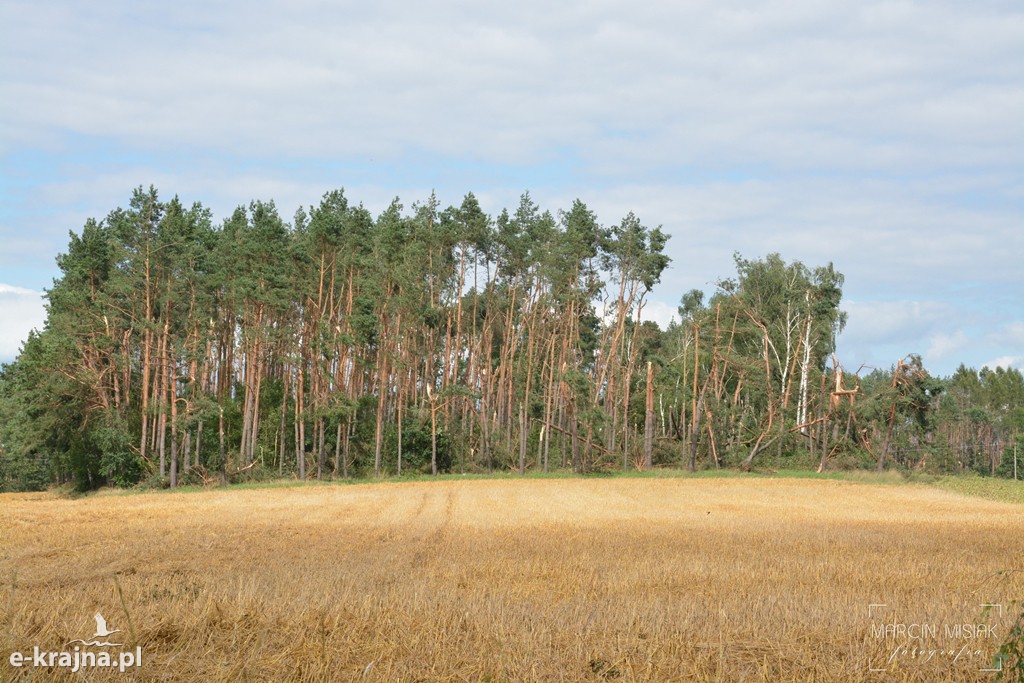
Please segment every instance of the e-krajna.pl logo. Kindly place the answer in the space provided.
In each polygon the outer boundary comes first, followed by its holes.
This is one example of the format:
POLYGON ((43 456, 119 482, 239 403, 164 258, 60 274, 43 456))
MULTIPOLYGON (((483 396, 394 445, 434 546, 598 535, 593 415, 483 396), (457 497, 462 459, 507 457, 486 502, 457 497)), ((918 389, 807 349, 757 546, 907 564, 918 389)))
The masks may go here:
POLYGON ((65 648, 74 643, 82 643, 71 650, 53 651, 43 651, 36 645, 31 653, 13 652, 9 658, 9 662, 13 667, 55 668, 67 668, 73 673, 86 668, 116 668, 122 673, 132 667, 142 667, 142 649, 140 645, 133 651, 112 652, 107 650, 94 651, 82 648, 89 647, 122 647, 123 643, 110 642, 109 637, 117 633, 121 633, 120 629, 109 629, 103 616, 98 612, 94 617, 96 624, 96 632, 92 635, 92 640, 76 639, 65 644, 65 648))

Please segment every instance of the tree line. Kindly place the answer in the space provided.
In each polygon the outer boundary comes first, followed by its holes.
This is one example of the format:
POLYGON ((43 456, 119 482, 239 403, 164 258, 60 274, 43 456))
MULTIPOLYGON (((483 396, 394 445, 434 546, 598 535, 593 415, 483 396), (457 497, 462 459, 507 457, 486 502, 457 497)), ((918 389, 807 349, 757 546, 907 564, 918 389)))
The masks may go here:
POLYGON ((841 306, 843 276, 830 264, 812 269, 774 254, 755 261, 736 256, 736 274, 719 282, 710 297, 697 290, 682 295, 678 320, 664 330, 643 315, 650 293, 669 263, 663 229, 647 227, 632 213, 607 227, 578 199, 568 210, 544 211, 524 192, 515 208, 489 217, 470 192, 459 206, 442 207, 434 195, 406 209, 397 198, 377 217, 336 190, 284 221, 272 201, 253 201, 216 225, 209 209, 139 187, 128 204, 84 225, 57 260, 61 274, 47 294, 47 324, 25 342, 18 358, 0 371, 0 490, 22 490, 69 482, 83 489, 106 485, 176 485, 272 476, 319 478, 397 475, 409 473, 638 469, 669 465, 699 468, 778 466, 913 468, 1011 475, 1008 454, 1024 433, 1024 384, 1019 371, 962 369, 944 381, 929 375, 915 355, 886 370, 846 372, 834 355, 836 337, 846 321, 841 306))

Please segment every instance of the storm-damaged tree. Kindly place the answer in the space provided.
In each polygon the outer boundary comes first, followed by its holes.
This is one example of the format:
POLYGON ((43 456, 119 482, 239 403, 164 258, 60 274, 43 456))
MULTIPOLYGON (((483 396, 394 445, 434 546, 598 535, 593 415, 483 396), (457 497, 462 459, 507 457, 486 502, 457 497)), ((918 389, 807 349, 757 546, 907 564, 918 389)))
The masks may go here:
POLYGON ((843 279, 831 264, 811 271, 798 261, 788 264, 777 254, 771 254, 763 260, 752 261, 736 256, 737 278, 720 282, 720 290, 729 308, 740 313, 750 324, 740 329, 738 348, 745 348, 748 357, 755 356, 762 360, 764 373, 759 384, 763 418, 758 432, 742 465, 747 470, 759 452, 775 441, 781 449, 793 423, 795 429, 806 436, 813 375, 821 376, 826 360, 835 348, 835 340, 845 323, 845 314, 839 309, 843 279), (794 379, 799 374, 795 411, 791 411, 794 391, 794 379))
POLYGON ((644 304, 667 264, 664 234, 630 214, 607 230, 581 201, 553 215, 526 195, 492 222, 471 193, 458 206, 442 209, 435 196, 406 209, 397 199, 375 219, 337 190, 285 223, 272 202, 252 201, 215 228, 206 210, 138 188, 127 206, 73 234, 49 299, 48 324, 3 376, 3 472, 28 471, 34 457, 55 480, 73 477, 84 487, 137 481, 147 475, 167 484, 217 471, 227 480, 260 466, 306 478, 315 458, 317 477, 401 470, 414 436, 417 466, 426 467, 426 437, 433 433, 439 470, 451 454, 464 470, 506 468, 522 471, 570 462, 575 468, 653 466, 674 455, 695 470, 701 462, 750 467, 774 445, 776 455, 808 454, 824 467, 834 453, 870 453, 872 465, 909 464, 906 454, 916 448, 918 468, 934 453, 964 452, 966 467, 1002 474, 1018 425, 1019 373, 998 370, 960 371, 945 395, 912 356, 887 373, 840 377, 841 363, 826 364, 845 319, 840 307, 843 278, 831 265, 811 269, 774 254, 756 261, 736 257, 736 271, 707 302, 697 290, 684 296, 679 322, 663 332, 650 323, 644 304), (45 387, 46 398, 33 396, 32 386, 45 387))
POLYGON ((624 469, 628 467, 631 451, 631 437, 635 432, 635 426, 630 419, 630 398, 637 359, 636 331, 641 320, 646 298, 670 261, 664 253, 667 237, 660 228, 649 229, 642 225, 636 216, 630 212, 612 231, 603 256, 605 269, 612 274, 612 281, 619 286, 607 295, 604 302, 604 328, 595 364, 595 401, 602 402, 611 427, 606 434, 606 449, 613 452, 621 444, 624 469))
POLYGON ((874 401, 884 420, 882 424, 883 434, 881 444, 878 448, 876 470, 882 472, 897 437, 918 438, 925 437, 933 431, 934 425, 932 406, 933 401, 943 389, 943 383, 929 374, 918 355, 913 354, 899 360, 893 370, 890 385, 874 396, 874 401))

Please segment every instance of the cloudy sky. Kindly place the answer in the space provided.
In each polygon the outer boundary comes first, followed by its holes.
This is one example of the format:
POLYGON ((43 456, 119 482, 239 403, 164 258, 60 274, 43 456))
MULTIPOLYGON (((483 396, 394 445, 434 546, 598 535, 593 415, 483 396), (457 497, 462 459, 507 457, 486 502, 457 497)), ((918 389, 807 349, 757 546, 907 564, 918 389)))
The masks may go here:
POLYGON ((434 191, 448 205, 472 190, 492 215, 527 190, 544 209, 567 208, 578 196, 608 225, 630 212, 673 235, 667 248, 673 260, 647 309, 666 322, 683 292, 733 274, 732 252, 754 259, 774 251, 813 267, 831 261, 846 277, 844 305, 850 316, 838 350, 848 368, 864 363, 886 368, 908 353, 920 353, 934 374, 950 374, 959 363, 1024 367, 1024 10, 1019 0, 933 1, 577 1, 352 3, 311 0, 225 2, 0 0, 0 361, 11 360, 30 328, 43 324, 42 292, 57 274, 54 258, 67 246, 68 232, 127 203, 133 186, 144 185, 212 207, 218 220, 249 199, 274 199, 285 216, 338 187, 376 213, 396 194, 408 205, 434 191))

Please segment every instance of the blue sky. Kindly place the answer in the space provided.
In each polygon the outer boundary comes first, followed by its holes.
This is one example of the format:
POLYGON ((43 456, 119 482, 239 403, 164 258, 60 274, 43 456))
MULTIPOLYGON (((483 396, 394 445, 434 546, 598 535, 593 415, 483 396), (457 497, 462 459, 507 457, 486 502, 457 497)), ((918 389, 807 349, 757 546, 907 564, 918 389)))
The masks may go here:
POLYGON ((568 208, 578 196, 608 225, 630 212, 673 235, 667 248, 673 260, 645 313, 667 322, 682 293, 733 274, 732 253, 754 258, 775 252, 815 267, 831 261, 846 277, 843 302, 850 321, 838 344, 845 366, 889 367, 907 353, 920 353, 934 374, 950 374, 959 363, 1024 367, 1024 7, 1017 2, 742 2, 522 2, 514 5, 460 2, 147 2, 0 2, 0 317, 0 361, 12 360, 29 329, 44 320, 40 294, 57 274, 54 257, 67 246, 67 233, 127 202, 133 187, 154 184, 164 196, 204 202, 220 220, 249 199, 274 199, 285 217, 338 186, 376 213, 397 194, 408 206, 436 191, 443 204, 457 203, 472 190, 490 214, 515 205, 524 189, 547 209, 568 208))

